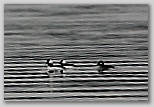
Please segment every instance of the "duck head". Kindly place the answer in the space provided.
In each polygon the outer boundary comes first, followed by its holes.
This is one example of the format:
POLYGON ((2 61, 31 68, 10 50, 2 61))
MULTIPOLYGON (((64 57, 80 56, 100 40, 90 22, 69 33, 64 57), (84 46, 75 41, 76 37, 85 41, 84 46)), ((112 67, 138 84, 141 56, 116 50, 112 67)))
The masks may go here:
POLYGON ((60 63, 62 65, 64 65, 68 63, 64 60, 61 60, 60 63))
POLYGON ((47 59, 46 64, 51 67, 52 65, 53 67, 53 63, 52 59, 47 59))
POLYGON ((97 65, 100 66, 104 66, 104 62, 100 60, 100 61, 97 62, 97 65))

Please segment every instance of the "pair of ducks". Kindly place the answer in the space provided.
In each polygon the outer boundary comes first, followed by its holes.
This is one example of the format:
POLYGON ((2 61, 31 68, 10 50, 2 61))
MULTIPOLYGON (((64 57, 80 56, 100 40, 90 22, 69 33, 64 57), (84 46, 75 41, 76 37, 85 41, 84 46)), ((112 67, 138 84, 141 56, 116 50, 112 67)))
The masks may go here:
MULTIPOLYGON (((62 60, 58 63, 60 64, 55 65, 52 59, 48 59, 46 62, 48 70, 47 74, 48 73, 60 72, 62 75, 64 72, 64 70, 69 69, 71 69, 77 67, 75 64, 68 63, 64 60, 62 60)), ((99 73, 101 73, 101 71, 108 70, 111 68, 115 68, 114 67, 113 65, 106 65, 105 66, 104 61, 100 61, 102 60, 98 61, 96 66, 99 73)))
POLYGON ((73 64, 68 63, 64 60, 62 60, 58 63, 60 64, 55 65, 52 59, 48 59, 46 62, 49 74, 50 73, 57 72, 61 72, 59 73, 63 74, 63 71, 70 68, 74 68, 76 66, 73 64))

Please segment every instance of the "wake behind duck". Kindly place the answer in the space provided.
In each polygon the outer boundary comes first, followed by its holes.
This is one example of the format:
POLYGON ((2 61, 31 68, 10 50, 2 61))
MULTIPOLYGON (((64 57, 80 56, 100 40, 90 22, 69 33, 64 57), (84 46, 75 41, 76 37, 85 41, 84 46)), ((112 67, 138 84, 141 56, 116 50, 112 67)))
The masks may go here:
POLYGON ((72 69, 76 67, 76 65, 74 64, 68 63, 64 60, 61 60, 60 63, 61 67, 65 69, 72 69))

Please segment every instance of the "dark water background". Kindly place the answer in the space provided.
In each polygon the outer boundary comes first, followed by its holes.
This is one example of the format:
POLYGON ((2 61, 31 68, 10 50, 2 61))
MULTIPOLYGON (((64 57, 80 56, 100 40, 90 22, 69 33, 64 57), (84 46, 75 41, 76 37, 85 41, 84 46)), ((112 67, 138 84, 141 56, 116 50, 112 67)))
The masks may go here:
POLYGON ((148 100, 148 5, 5 5, 4 8, 4 99, 7 101, 56 101, 116 101, 144 101, 148 100), (48 78, 46 73, 47 69, 45 65, 45 60, 51 58, 57 63, 60 59, 64 59, 79 66, 77 69, 67 70, 63 78, 58 74, 53 74, 53 78, 48 78), (107 71, 103 74, 99 74, 96 69, 93 69, 90 65, 95 65, 98 60, 102 59, 108 64, 115 65, 116 69, 107 71), (85 66, 89 64, 89 67, 85 66))

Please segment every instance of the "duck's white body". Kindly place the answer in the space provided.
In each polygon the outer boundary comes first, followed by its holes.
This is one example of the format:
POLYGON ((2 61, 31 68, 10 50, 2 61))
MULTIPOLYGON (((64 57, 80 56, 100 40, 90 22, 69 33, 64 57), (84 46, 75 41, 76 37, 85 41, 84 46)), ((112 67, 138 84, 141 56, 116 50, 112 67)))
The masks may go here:
POLYGON ((63 68, 59 67, 51 67, 49 66, 47 67, 48 71, 53 71, 54 72, 63 70, 63 68))
POLYGON ((48 71, 47 72, 48 76, 51 77, 51 74, 56 73, 61 73, 62 74, 64 69, 60 66, 62 65, 54 65, 53 61, 50 59, 48 59, 47 62, 46 61, 48 71))

